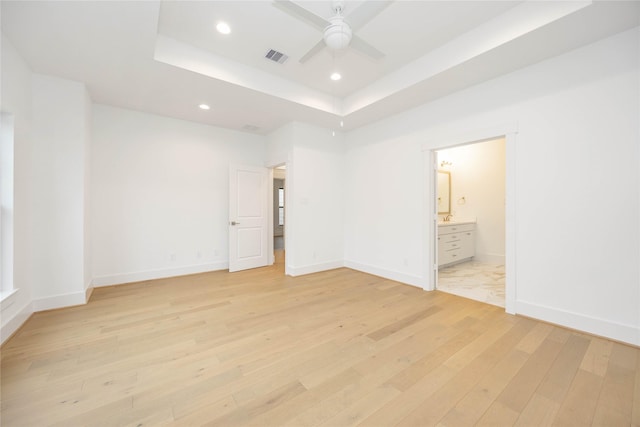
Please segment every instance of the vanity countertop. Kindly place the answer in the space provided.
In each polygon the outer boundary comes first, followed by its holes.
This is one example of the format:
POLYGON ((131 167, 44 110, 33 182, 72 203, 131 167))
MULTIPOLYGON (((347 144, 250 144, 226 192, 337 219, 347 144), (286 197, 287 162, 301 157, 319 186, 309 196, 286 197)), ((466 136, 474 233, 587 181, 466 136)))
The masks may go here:
POLYGON ((477 220, 452 220, 448 221, 438 221, 438 226, 445 225, 456 225, 471 224, 475 224, 477 220))

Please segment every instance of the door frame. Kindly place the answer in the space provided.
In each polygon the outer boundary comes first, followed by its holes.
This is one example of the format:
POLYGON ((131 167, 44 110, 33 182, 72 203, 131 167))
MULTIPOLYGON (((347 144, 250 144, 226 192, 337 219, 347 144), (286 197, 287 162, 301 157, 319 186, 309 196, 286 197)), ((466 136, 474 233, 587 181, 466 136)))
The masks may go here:
POLYGON ((517 260, 516 251, 516 138, 518 131, 517 123, 513 123, 490 128, 482 129, 455 135, 446 135, 440 138, 431 138, 423 147, 425 193, 425 218, 423 244, 424 252, 427 256, 424 275, 426 279, 425 290, 434 290, 437 282, 437 226, 438 216, 435 208, 437 195, 435 190, 437 167, 433 159, 437 159, 437 151, 449 148, 501 138, 505 139, 506 160, 505 171, 505 311, 510 314, 516 314, 516 302, 517 288, 516 265, 517 260))
POLYGON ((284 182, 285 204, 284 240, 285 252, 285 274, 290 276, 290 264, 289 260, 293 253, 291 242, 291 222, 292 214, 290 193, 291 185, 291 162, 281 162, 273 165, 266 166, 269 170, 269 180, 270 184, 268 187, 269 213, 268 238, 268 265, 272 265, 275 263, 274 244, 274 199, 273 190, 274 168, 281 166, 286 165, 284 182))

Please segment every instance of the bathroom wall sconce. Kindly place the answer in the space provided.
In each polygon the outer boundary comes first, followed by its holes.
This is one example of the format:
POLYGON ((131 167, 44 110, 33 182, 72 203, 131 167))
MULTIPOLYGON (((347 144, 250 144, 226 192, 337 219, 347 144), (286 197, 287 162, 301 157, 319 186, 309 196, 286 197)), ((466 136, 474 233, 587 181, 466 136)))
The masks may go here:
POLYGON ((441 168, 448 167, 446 166, 451 166, 452 164, 451 162, 447 161, 442 161, 440 165, 441 168))

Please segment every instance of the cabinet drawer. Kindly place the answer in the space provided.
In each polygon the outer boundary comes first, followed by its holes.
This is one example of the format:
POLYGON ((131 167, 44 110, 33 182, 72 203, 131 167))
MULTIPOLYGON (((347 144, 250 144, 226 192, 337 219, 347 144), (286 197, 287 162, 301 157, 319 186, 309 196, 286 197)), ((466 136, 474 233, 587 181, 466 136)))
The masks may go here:
POLYGON ((444 244, 453 242, 457 242, 461 240, 463 238, 462 233, 450 233, 452 234, 448 234, 440 235, 438 238, 439 242, 444 244))
POLYGON ((456 249, 460 249, 462 246, 461 242, 458 240, 454 241, 448 242, 440 242, 440 244, 439 248, 444 251, 447 251, 456 249))
POLYGON ((467 231, 473 231, 475 228, 475 224, 454 224, 450 225, 438 225, 438 232, 441 236, 442 234, 457 233, 467 231))
POLYGON ((463 259, 460 248, 453 249, 445 250, 440 250, 439 253, 438 264, 440 265, 452 263, 458 260, 463 259))

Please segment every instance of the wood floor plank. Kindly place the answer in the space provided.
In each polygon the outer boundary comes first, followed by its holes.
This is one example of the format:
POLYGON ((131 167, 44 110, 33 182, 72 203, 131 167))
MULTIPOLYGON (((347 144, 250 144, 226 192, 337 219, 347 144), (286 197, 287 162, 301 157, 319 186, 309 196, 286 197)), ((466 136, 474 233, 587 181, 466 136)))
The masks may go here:
POLYGON ((214 401, 205 396, 203 399, 185 402, 183 401, 175 403, 172 407, 173 420, 175 425, 203 425, 214 421, 215 419, 226 415, 232 411, 238 409, 232 396, 226 396, 221 399, 214 401))
POLYGON ((346 369, 319 385, 296 396, 266 412, 256 416, 248 422, 248 425, 259 427, 272 425, 275 426, 281 426, 285 425, 302 413, 316 406, 324 397, 334 395, 346 387, 350 384, 357 383, 362 380, 362 375, 353 369, 346 369))
MULTIPOLYGON (((394 367, 390 366, 369 375, 362 376, 354 382, 348 383, 343 383, 341 387, 326 396, 317 396, 316 404, 312 405, 287 421, 284 425, 289 426, 314 426, 322 424, 337 416, 344 411, 348 411, 351 406, 357 407, 362 404, 363 399, 367 398, 373 390, 384 385, 385 380, 395 372, 394 367)), ((385 390, 384 393, 393 394, 398 393, 391 390, 385 390)), ((378 409, 373 407, 372 410, 378 409)))
POLYGON ((225 427, 239 425, 246 425, 254 418, 266 412, 284 402, 293 398, 306 391, 305 387, 298 380, 276 389, 266 395, 260 397, 222 416, 205 425, 213 427, 218 426, 225 427))
POLYGON ((525 336, 534 323, 523 319, 520 323, 514 325, 488 347, 482 351, 472 360, 464 365, 452 379, 434 393, 425 403, 414 410, 399 423, 400 426, 433 425, 443 418, 492 368, 525 336))
POLYGON ((472 361, 485 350, 490 347, 507 331, 514 325, 506 323, 497 328, 492 328, 471 342, 467 343, 449 357, 438 364, 435 370, 431 370, 428 374, 422 377, 400 395, 382 407, 363 422, 363 424, 379 423, 383 425, 395 425, 405 420, 409 423, 416 412, 421 405, 442 387, 450 381, 472 361), (482 337, 487 339, 479 339, 482 337))
POLYGON ((596 425, 604 425, 610 423, 609 425, 630 425, 633 411, 633 397, 635 385, 635 374, 634 370, 637 365, 638 350, 618 343, 614 343, 599 399, 597 404, 593 423, 596 425))
POLYGON ((590 340, 589 346, 587 351, 580 366, 580 369, 592 373, 601 377, 605 376, 609 361, 610 356, 613 346, 613 342, 604 339, 593 337, 590 340))
POLYGON ((519 350, 531 354, 537 350, 540 345, 548 336, 553 330, 553 326, 545 323, 538 323, 530 332, 515 348, 519 350))
POLYGON ((234 273, 220 271, 95 289, 87 305, 36 313, 2 346, 0 373, 2 427, 44 426, 239 425, 255 426, 434 425, 454 427, 469 425, 640 425, 640 349, 506 313, 500 308, 437 291, 432 292, 345 268, 298 277, 284 276, 282 261, 274 266, 234 273))
POLYGON ((553 362, 562 348, 562 344, 555 340, 549 339, 545 339, 531 356, 498 397, 497 400, 517 413, 521 413, 533 395, 536 389, 550 368, 553 362))
POLYGON ((632 421, 632 425, 635 426, 640 427, 640 354, 637 358, 635 373, 635 381, 633 402, 632 421))
POLYGON ((394 333, 397 332, 418 321, 424 319, 441 310, 441 307, 437 306, 433 306, 419 312, 412 314, 373 332, 367 335, 370 338, 377 341, 394 333))
POLYGON ((479 337, 480 333, 473 331, 468 330, 457 332, 455 335, 446 337, 446 341, 437 346, 426 347, 425 355, 389 380, 389 384, 402 391, 406 391, 423 378, 435 370, 454 354, 472 341, 479 337))
POLYGON ((516 422, 520 414, 519 412, 515 411, 499 401, 495 400, 483 415, 475 426, 484 427, 509 426, 513 426, 516 422))
POLYGON ((536 391, 536 393, 547 398, 552 402, 561 402, 570 386, 580 365, 589 345, 589 341, 586 337, 572 335, 568 339, 563 347, 536 391))
POLYGON ((383 385, 374 389, 364 397, 348 407, 333 417, 320 424, 321 427, 345 426, 355 426, 372 413, 378 407, 386 403, 401 393, 398 390, 390 386, 383 385))
POLYGON ((602 387, 603 377, 586 370, 580 369, 577 373, 565 398, 564 398, 554 421, 555 425, 592 425, 595 410, 602 387))
POLYGON ((538 426, 551 426, 555 418, 559 408, 559 404, 555 401, 547 397, 537 393, 535 393, 523 410, 516 421, 515 426, 521 427, 538 426))
POLYGON ((461 426, 474 425, 479 422, 482 417, 498 396, 521 368, 528 359, 535 346, 539 345, 549 333, 552 327, 542 323, 536 323, 522 339, 519 343, 509 350, 508 354, 487 373, 477 385, 452 408, 440 422, 441 426, 461 426))
POLYGON ((473 389, 462 398, 443 418, 439 423, 443 426, 458 426, 475 425, 491 405, 513 377, 525 363, 530 355, 518 349, 511 349, 507 356, 494 366, 481 381, 476 384, 473 389))

